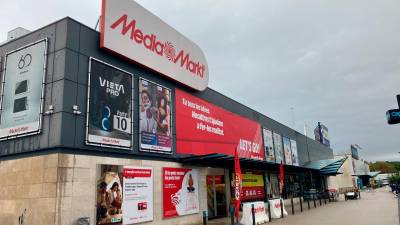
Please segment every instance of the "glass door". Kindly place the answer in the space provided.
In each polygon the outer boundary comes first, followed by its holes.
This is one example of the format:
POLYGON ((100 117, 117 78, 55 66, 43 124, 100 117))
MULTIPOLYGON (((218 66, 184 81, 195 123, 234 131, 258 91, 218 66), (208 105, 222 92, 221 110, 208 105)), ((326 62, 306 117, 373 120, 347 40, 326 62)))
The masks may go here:
POLYGON ((226 191, 225 180, 224 175, 208 175, 207 178, 207 197, 208 217, 210 218, 223 217, 227 215, 227 210, 226 191))

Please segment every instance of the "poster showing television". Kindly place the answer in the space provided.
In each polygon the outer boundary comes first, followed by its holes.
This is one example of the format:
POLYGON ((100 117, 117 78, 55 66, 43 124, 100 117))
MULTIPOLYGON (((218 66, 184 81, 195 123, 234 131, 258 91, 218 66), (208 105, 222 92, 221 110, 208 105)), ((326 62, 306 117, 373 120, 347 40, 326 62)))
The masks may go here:
POLYGON ((10 52, 6 54, 5 58, 2 84, 0 122, 0 139, 14 138, 20 136, 36 134, 41 133, 44 92, 44 87, 46 70, 47 52, 47 38, 46 38, 10 52))
POLYGON ((101 172, 96 174, 96 225, 107 225, 111 224, 122 225, 124 221, 123 220, 123 213, 126 213, 122 208, 123 200, 123 192, 122 187, 124 186, 123 181, 123 167, 118 165, 98 165, 97 171, 101 172))
POLYGON ((292 153, 292 164, 296 166, 299 166, 299 160, 298 155, 297 142, 294 140, 290 140, 290 144, 292 153))
POLYGON ((106 63, 90 57, 89 62, 89 79, 87 113, 87 128, 86 144, 130 149, 132 145, 132 93, 133 83, 132 74, 106 63))
POLYGON ((284 155, 282 143, 282 139, 281 135, 277 133, 273 133, 273 138, 275 151, 275 155, 276 163, 281 163, 282 160, 282 163, 285 163, 284 159, 284 155))
POLYGON ((290 140, 289 138, 283 137, 283 145, 285 160, 285 164, 290 165, 292 165, 292 155, 291 151, 290 140))
POLYGON ((123 201, 122 205, 123 217, 123 224, 131 224, 149 221, 153 221, 153 168, 149 167, 137 167, 125 166, 123 169, 123 201))
POLYGON ((275 162, 275 155, 273 143, 273 136, 272 131, 268 130, 270 129, 263 128, 263 137, 265 149, 265 160, 271 162, 275 162))
POLYGON ((163 218, 168 218, 191 214, 198 213, 199 211, 199 172, 197 169, 183 168, 171 168, 163 167, 163 218))
POLYGON ((179 154, 203 155, 217 153, 229 155, 234 155, 235 149, 238 149, 239 157, 260 160, 264 160, 264 154, 265 154, 261 127, 259 123, 231 112, 225 109, 179 89, 175 89, 176 135, 176 152, 179 154))
POLYGON ((140 130, 140 147, 141 151, 146 151, 171 154, 172 152, 171 112, 171 91, 169 89, 157 84, 141 78, 139 81, 139 102, 140 124, 139 128, 140 130))

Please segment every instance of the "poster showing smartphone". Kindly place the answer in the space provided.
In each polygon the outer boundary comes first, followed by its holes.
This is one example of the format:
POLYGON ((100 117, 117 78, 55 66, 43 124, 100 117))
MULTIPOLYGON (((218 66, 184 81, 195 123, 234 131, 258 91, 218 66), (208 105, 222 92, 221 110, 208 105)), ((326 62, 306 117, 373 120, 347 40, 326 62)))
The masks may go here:
POLYGON ((41 129, 41 121, 43 106, 44 83, 47 53, 47 39, 43 39, 38 41, 17 49, 6 54, 5 59, 5 65, 3 75, 3 80, 1 98, 0 127, 0 139, 5 139, 32 134, 40 133, 41 129))
POLYGON ((90 57, 89 64, 89 78, 88 97, 87 120, 87 129, 86 144, 93 145, 130 149, 132 145, 132 91, 133 83, 132 74, 106 63, 90 57))

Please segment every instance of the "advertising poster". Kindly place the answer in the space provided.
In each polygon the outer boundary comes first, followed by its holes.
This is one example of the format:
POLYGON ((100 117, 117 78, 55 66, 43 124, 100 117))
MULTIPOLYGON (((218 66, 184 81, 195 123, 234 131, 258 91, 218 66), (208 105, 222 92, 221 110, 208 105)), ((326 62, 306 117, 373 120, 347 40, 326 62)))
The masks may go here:
POLYGON ((127 167, 127 166, 123 168, 123 202, 122 206, 123 212, 123 224, 130 224, 144 222, 153 220, 153 169, 150 167, 127 167))
MULTIPOLYGON (((265 198, 264 178, 262 177, 264 176, 262 172, 255 172, 245 171, 247 172, 242 172, 242 188, 241 199, 244 201, 251 201, 263 199, 265 198)), ((233 179, 232 181, 231 180, 233 186, 233 179)), ((234 177, 233 174, 232 177, 234 177)))
POLYGON ((181 168, 163 168, 163 218, 167 218, 191 214, 199 212, 199 173, 197 169, 181 168))
POLYGON ((297 144, 295 140, 290 140, 291 144, 292 156, 292 161, 293 165, 298 166, 299 166, 299 160, 298 155, 297 144))
POLYGON ((237 147, 239 157, 264 160, 264 148, 263 144, 260 124, 254 121, 245 118, 230 112, 199 98, 177 89, 175 92, 176 102, 176 127, 177 153, 184 154, 202 155, 216 153, 232 155, 237 147))
POLYGON ((285 137, 283 137, 283 144, 285 159, 285 163, 288 165, 292 165, 292 155, 290 143, 290 139, 285 137))
POLYGON ((122 166, 114 165, 98 165, 100 170, 100 174, 97 174, 96 207, 96 225, 123 224, 123 211, 122 209, 123 195, 122 186, 123 188, 122 179, 122 166))
POLYGON ((87 111, 87 137, 86 144, 125 148, 129 149, 132 145, 132 74, 131 74, 90 57, 89 68, 88 106, 87 111))
POLYGON ((171 113, 171 90, 152 82, 140 78, 139 82, 140 128, 140 143, 141 151, 148 151, 162 153, 172 153, 171 113))
POLYGON ((36 134, 40 132, 41 128, 41 123, 45 74, 47 50, 47 39, 44 39, 28 45, 24 47, 8 53, 5 58, 5 69, 3 73, 3 79, 1 99, 0 139, 15 137, 20 135, 29 134, 36 134))
POLYGON ((276 163, 280 163, 282 161, 284 164, 284 155, 282 143, 282 139, 281 135, 277 133, 273 133, 274 146, 275 150, 275 155, 276 163))
POLYGON ((265 160, 271 162, 275 162, 275 156, 273 142, 273 138, 272 131, 269 130, 265 128, 263 128, 264 141, 265 151, 265 160))

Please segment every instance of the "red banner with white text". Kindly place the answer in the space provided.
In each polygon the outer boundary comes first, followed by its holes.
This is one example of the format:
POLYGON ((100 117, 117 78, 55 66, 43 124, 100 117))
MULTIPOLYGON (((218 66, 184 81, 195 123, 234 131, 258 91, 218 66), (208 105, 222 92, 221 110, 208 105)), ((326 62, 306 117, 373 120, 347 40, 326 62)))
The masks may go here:
POLYGON ((218 153, 230 155, 234 155, 235 148, 238 148, 239 157, 263 160, 264 155, 261 131, 260 125, 256 122, 245 118, 223 109, 199 98, 177 89, 175 89, 176 111, 176 129, 177 153, 184 154, 204 155, 207 154, 218 153))

